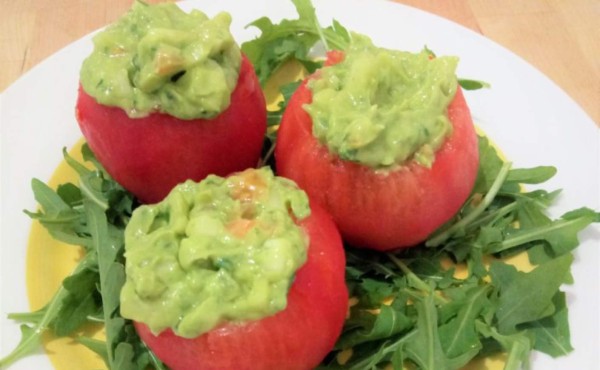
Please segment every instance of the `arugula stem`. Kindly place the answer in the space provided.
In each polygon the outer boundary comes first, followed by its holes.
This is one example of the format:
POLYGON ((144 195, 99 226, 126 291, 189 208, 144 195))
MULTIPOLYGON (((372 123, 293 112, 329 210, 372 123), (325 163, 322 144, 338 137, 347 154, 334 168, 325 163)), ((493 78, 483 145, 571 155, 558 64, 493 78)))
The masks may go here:
POLYGON ((52 225, 54 224, 58 225, 63 224, 68 224, 72 222, 76 221, 81 217, 77 214, 51 217, 44 217, 44 215, 35 214, 31 213, 26 213, 32 218, 36 219, 41 222, 39 223, 52 225))
POLYGON ((152 364, 155 370, 168 370, 168 368, 167 368, 147 345, 146 343, 140 340, 140 342, 142 345, 146 350, 149 356, 151 364, 152 364))
POLYGON ((484 216, 474 221, 470 224, 468 226, 469 229, 477 228, 481 225, 484 225, 495 221, 518 208, 518 204, 514 202, 495 210, 484 216))
POLYGON ((7 316, 8 319, 24 323, 36 323, 44 316, 47 306, 44 307, 34 312, 9 313, 7 316))
POLYGON ((568 228, 574 224, 576 224, 582 220, 578 218, 571 220, 561 220, 547 226, 543 226, 532 229, 531 231, 507 238, 500 243, 498 248, 494 248, 490 253, 497 253, 535 240, 543 239, 544 236, 547 236, 554 232, 563 228, 568 228))
POLYGON ((387 253, 388 258, 402 270, 410 281, 413 283, 416 288, 427 293, 429 295, 433 295, 434 299, 443 304, 448 303, 446 299, 436 294, 434 290, 425 282, 418 277, 413 271, 409 269, 407 265, 391 253, 387 253))
POLYGON ((91 322, 100 323, 104 323, 104 319, 100 317, 96 316, 87 316, 87 320, 91 322))
POLYGON ((262 167, 266 165, 270 158, 273 154, 275 149, 276 143, 272 143, 271 146, 268 151, 263 158, 259 159, 256 168, 260 169, 262 167))
POLYGON ((381 357, 383 357, 389 353, 395 352, 398 348, 412 339, 417 334, 418 330, 415 329, 400 338, 394 342, 392 342, 389 344, 386 343, 384 348, 381 351, 379 358, 375 359, 371 358, 371 356, 366 357, 364 360, 354 363, 349 367, 349 370, 361 370, 375 368, 381 357))
POLYGON ((528 352, 528 348, 519 341, 515 341, 508 352, 508 357, 504 366, 504 370, 516 370, 520 369, 523 361, 522 359, 524 354, 528 352))
POLYGON ((493 184, 479 205, 463 218, 454 224, 450 228, 438 235, 426 241, 425 245, 428 247, 436 247, 442 244, 454 234, 458 231, 466 227, 485 211, 486 208, 491 204, 507 177, 511 166, 511 162, 504 162, 493 184))
POLYGON ((80 177, 82 177, 86 175, 92 171, 79 162, 69 155, 67 149, 63 147, 63 157, 65 161, 71 168, 77 172, 80 177))
POLYGON ((510 197, 515 199, 516 200, 517 198, 520 199, 530 202, 534 203, 537 206, 542 209, 544 209, 548 208, 548 205, 536 199, 533 199, 522 193, 507 193, 499 192, 498 195, 501 196, 510 197))
MULTIPOLYGON (((274 29, 270 35, 269 33, 269 40, 278 39, 276 38, 284 37, 291 33, 301 34, 304 33, 316 35, 320 37, 324 37, 321 29, 319 26, 319 31, 315 33, 315 29, 305 27, 302 25, 289 25, 284 29, 274 29)), ((325 44, 327 50, 331 50, 330 48, 342 50, 346 48, 347 42, 340 37, 336 37, 332 34, 330 35, 328 43, 325 44)))
POLYGON ((319 23, 319 22, 315 11, 313 7, 314 16, 313 18, 315 23, 315 27, 317 31, 318 35, 326 50, 331 50, 329 46, 328 42, 323 32, 323 30, 319 23))
POLYGON ((387 267, 385 264, 373 261, 371 261, 367 262, 378 270, 384 273, 388 276, 395 276, 397 273, 393 270, 387 267))
MULTIPOLYGON (((100 199, 89 187, 88 183, 90 182, 88 181, 80 181, 80 188, 83 195, 85 195, 85 198, 90 200, 96 204, 104 211, 108 210, 109 208, 109 204, 100 199)), ((99 174, 97 173, 96 177, 99 174)))
POLYGON ((111 245, 107 238, 108 232, 108 226, 105 213, 95 201, 94 199, 84 198, 84 204, 88 221, 88 225, 92 239, 92 245, 98 256, 98 266, 100 281, 100 289, 103 305, 103 312, 107 338, 106 343, 108 364, 110 369, 114 361, 114 350, 112 340, 116 334, 114 328, 109 324, 116 309, 115 298, 109 295, 111 290, 107 287, 109 280, 109 274, 110 268, 116 254, 116 250, 115 246, 111 245))
POLYGON ((417 288, 430 294, 432 291, 431 287, 423 281, 410 270, 407 265, 391 253, 386 254, 390 260, 402 270, 405 274, 414 284, 417 288))
MULTIPOLYGON (((19 359, 28 355, 36 350, 41 341, 41 337, 48 329, 50 325, 59 311, 64 298, 67 296, 68 292, 61 283, 59 288, 43 311, 43 314, 35 326, 31 327, 24 325, 21 326, 23 332, 27 328, 32 329, 23 338, 12 352, 0 360, 0 367, 8 366, 19 359)), ((87 253, 84 257, 71 273, 71 275, 75 275, 95 263, 96 256, 95 253, 87 253)), ((14 317, 19 315, 12 315, 14 317)))
MULTIPOLYGON (((51 236, 55 239, 71 245, 78 245, 83 247, 87 250, 89 249, 90 239, 84 237, 76 236, 72 233, 60 231, 55 229, 51 229, 47 228, 51 236)), ((48 223, 41 223, 45 226, 51 225, 48 223)))

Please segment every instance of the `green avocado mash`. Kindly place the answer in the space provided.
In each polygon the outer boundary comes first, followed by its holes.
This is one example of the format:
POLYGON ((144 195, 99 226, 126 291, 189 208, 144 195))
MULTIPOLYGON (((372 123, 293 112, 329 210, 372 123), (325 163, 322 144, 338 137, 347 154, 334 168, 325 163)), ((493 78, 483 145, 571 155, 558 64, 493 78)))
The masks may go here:
POLYGON ((310 210, 307 196, 292 181, 274 176, 269 168, 258 170, 252 169, 223 178, 212 175, 199 183, 188 181, 179 185, 159 204, 142 206, 136 209, 125 231, 126 282, 121 292, 121 313, 123 317, 146 323, 155 334, 170 328, 179 336, 192 338, 210 330, 224 321, 256 320, 273 314, 286 308, 288 290, 299 267, 303 265, 307 257, 308 237, 293 220, 308 217, 310 210))
POLYGON ((450 57, 431 58, 426 51, 417 54, 374 47, 368 39, 358 39, 345 54, 345 58, 341 63, 322 69, 319 76, 308 83, 314 97, 312 103, 305 106, 313 121, 313 133, 318 140, 343 159, 360 163, 378 169, 389 168, 413 160, 426 167, 431 167, 435 157, 435 152, 452 132, 452 126, 446 115, 447 107, 455 95, 457 84, 455 73, 458 58, 450 57))
POLYGON ((213 118, 229 106, 231 94, 237 83, 241 61, 241 53, 229 30, 231 19, 228 13, 221 13, 211 19, 197 9, 188 14, 172 3, 150 5, 137 1, 126 15, 94 37, 94 51, 83 63, 80 73, 80 80, 84 90, 102 105, 121 107, 132 118, 145 116, 154 111, 163 112, 182 119, 213 118))

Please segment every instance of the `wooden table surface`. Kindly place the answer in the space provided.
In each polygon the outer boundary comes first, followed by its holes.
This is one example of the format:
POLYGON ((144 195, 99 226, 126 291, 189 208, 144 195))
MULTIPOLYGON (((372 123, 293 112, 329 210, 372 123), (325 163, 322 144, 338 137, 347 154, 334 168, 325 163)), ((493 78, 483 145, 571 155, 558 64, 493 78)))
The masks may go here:
MULTIPOLYGON (((570 95, 600 127, 600 0, 395 0, 422 9, 454 21, 482 34, 513 51, 548 76, 570 95)), ((0 14, 0 91, 4 90, 21 75, 56 51, 86 34, 114 20, 128 9, 133 0, 0 0, 2 10, 0 14)))

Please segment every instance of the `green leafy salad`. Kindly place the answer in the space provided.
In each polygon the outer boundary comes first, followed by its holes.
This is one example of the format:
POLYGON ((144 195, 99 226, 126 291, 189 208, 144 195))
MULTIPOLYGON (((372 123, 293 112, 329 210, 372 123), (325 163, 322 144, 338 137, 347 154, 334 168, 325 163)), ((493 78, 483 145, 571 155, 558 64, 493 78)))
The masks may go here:
MULTIPOLYGON (((474 360, 503 354, 504 369, 527 368, 532 351, 539 351, 554 357, 565 355, 572 351, 566 297, 560 286, 573 283, 570 270, 580 231, 600 219, 600 212, 586 208, 575 209, 553 220, 546 213, 559 194, 558 190, 528 190, 528 185, 544 183, 556 174, 555 167, 512 168, 484 135, 479 140, 479 172, 472 195, 455 217, 432 235, 423 245, 387 253, 346 247, 346 278, 351 306, 342 334, 334 348, 318 369, 461 369, 474 360), (515 257, 529 260, 532 267, 521 271, 511 262, 515 257)), ((20 323, 22 335, 13 352, 0 361, 1 369, 37 351, 43 335, 49 331, 59 337, 72 335, 84 325, 102 323, 106 330, 105 342, 80 335, 76 340, 102 357, 110 370, 167 369, 138 337, 131 321, 124 319, 119 312, 119 295, 125 280, 124 253, 124 230, 138 201, 110 177, 85 144, 81 150, 85 164, 76 161, 64 150, 64 159, 80 178, 78 184, 65 183, 53 189, 35 178, 32 182, 33 194, 40 207, 39 211, 25 213, 42 224, 55 239, 84 248, 84 256, 47 305, 35 312, 9 314, 10 318, 20 323)), ((354 35, 337 21, 324 28, 319 25, 313 6, 308 0, 293 0, 299 17, 275 24, 265 16, 248 25, 260 30, 260 37, 242 44, 242 50, 254 65, 261 84, 265 85, 276 72, 292 61, 300 63, 308 74, 322 66, 322 59, 313 55, 315 49, 344 50, 352 44, 354 35)), ((283 97, 276 110, 268 112, 268 131, 260 165, 274 166, 272 155, 277 136, 277 127, 290 97, 301 82, 291 81, 279 87, 283 97)), ((459 83, 466 91, 489 87, 485 82, 459 78, 459 83)))

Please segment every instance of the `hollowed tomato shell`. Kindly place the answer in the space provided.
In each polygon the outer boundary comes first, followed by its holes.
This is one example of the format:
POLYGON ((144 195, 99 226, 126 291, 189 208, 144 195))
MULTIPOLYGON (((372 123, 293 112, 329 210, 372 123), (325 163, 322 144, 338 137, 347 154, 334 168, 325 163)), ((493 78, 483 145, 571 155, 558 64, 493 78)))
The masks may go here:
POLYGON ((446 112, 453 126, 453 133, 436 153, 435 161, 430 169, 412 162, 395 169, 384 171, 377 171, 367 166, 341 159, 312 135, 312 118, 302 107, 312 101, 312 94, 305 81, 293 95, 284 114, 278 133, 275 155, 278 175, 292 179, 331 214, 345 241, 355 246, 381 250, 389 250, 417 245, 443 224, 453 217, 468 197, 474 184, 478 169, 478 141, 470 113, 460 87, 446 112))
POLYGON ((307 370, 315 368, 332 349, 341 331, 348 308, 348 294, 345 282, 345 257, 340 235, 329 215, 317 205, 311 205, 311 215, 298 223, 310 238, 307 261, 298 271, 288 294, 287 307, 276 314, 257 321, 241 323, 228 323, 193 339, 178 337, 169 329, 156 336, 143 323, 134 323, 141 338, 157 356, 173 370, 307 370))
POLYGON ((154 203, 163 199, 175 185, 189 179, 199 181, 211 173, 224 176, 256 165, 260 155, 266 128, 266 108, 264 96, 253 68, 247 58, 243 56, 237 85, 231 96, 230 106, 215 118, 184 120, 157 112, 142 118, 129 118, 122 108, 101 105, 80 86, 76 109, 76 116, 81 130, 91 149, 112 177, 144 203, 154 203))

